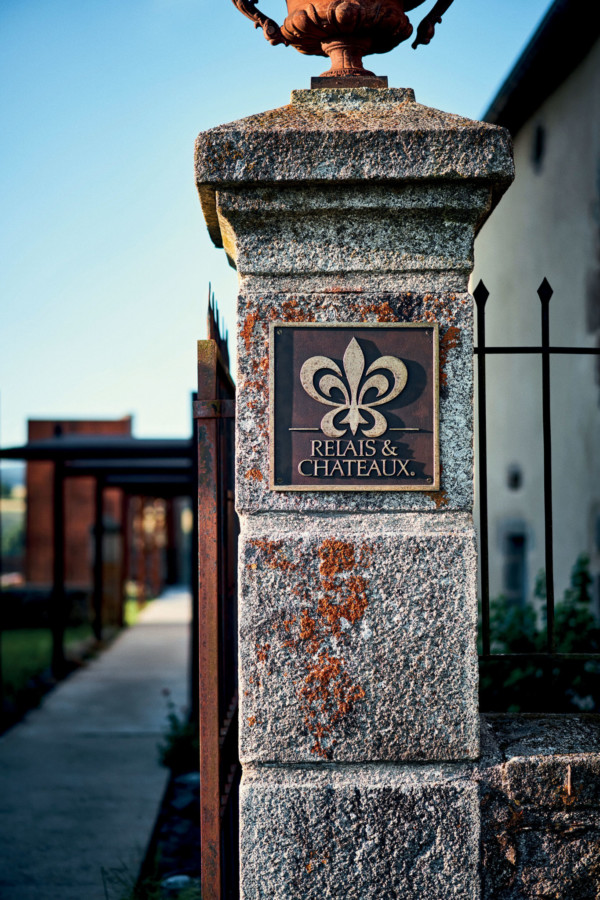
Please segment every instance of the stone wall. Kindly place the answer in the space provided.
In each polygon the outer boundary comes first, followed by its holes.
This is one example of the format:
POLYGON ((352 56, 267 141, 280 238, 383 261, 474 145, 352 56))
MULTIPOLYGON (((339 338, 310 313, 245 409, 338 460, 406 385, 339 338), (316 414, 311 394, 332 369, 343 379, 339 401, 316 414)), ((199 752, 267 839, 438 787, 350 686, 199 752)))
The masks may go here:
POLYGON ((482 724, 482 759, 472 775, 479 781, 481 798, 482 882, 482 900, 596 900, 600 895, 600 716, 503 716, 485 715, 482 724))

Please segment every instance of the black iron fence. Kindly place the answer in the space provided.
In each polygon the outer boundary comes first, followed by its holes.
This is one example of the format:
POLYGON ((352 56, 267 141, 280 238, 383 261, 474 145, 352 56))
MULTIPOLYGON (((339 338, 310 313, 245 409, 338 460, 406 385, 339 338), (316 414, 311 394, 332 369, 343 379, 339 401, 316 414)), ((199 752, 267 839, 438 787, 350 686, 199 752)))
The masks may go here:
MULTIPOLYGON (((538 290, 541 318, 541 343, 536 346, 487 346, 486 341, 486 303, 490 294, 481 280, 475 289, 474 295, 477 311, 477 345, 474 349, 478 382, 478 433, 479 447, 478 466, 480 575, 481 579, 481 665, 484 672, 491 672, 490 663, 507 663, 512 673, 518 665, 529 666, 532 672, 537 666, 537 675, 543 677, 546 692, 557 674, 557 666, 577 664, 600 663, 600 648, 596 638, 589 637, 590 652, 563 652, 557 647, 555 621, 554 530, 552 476, 552 441, 550 365, 554 355, 589 355, 600 356, 600 349, 550 345, 550 302, 554 291, 545 277, 538 290), (489 514, 488 509, 488 436, 486 410, 486 359, 492 355, 504 355, 508 356, 535 355, 541 359, 543 496, 544 504, 545 609, 545 635, 526 649, 518 652, 492 652, 494 637, 490 622, 489 514)), ((594 667, 600 687, 600 665, 594 667)))

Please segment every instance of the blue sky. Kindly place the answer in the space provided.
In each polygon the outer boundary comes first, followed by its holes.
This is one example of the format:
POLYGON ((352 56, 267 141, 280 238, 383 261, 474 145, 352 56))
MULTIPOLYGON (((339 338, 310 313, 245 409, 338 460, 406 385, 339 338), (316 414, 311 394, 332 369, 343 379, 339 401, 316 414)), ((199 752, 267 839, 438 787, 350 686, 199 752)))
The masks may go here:
MULTIPOLYGON (((217 124, 288 103, 291 89, 309 86, 310 77, 326 68, 326 60, 302 56, 291 48, 272 47, 227 0, 4 0, 0 5, 0 106, 4 134, 0 149, 0 442, 5 446, 23 442, 27 417, 118 417, 132 412, 137 436, 186 436, 190 428, 189 398, 195 380, 195 341, 205 336, 206 295, 210 280, 231 334, 233 330, 237 278, 206 233, 194 185, 192 159, 195 134, 217 124)), ((390 86, 413 86, 419 102, 475 118, 481 116, 549 5, 548 0, 455 0, 431 44, 414 52, 406 42, 389 55, 366 58, 368 66, 389 77, 390 86)), ((279 22, 284 16, 284 0, 266 0, 259 6, 279 22)), ((416 23, 433 0, 410 15, 416 23)))

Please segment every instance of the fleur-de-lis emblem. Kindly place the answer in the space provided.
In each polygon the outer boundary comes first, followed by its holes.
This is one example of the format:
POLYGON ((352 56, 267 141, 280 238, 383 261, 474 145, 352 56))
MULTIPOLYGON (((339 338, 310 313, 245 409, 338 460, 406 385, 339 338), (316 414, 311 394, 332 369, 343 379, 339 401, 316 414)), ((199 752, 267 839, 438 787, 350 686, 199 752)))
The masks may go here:
POLYGON ((305 361, 300 372, 300 381, 305 391, 312 399, 335 408, 322 417, 320 428, 327 437, 338 438, 343 436, 349 427, 354 436, 359 426, 370 425, 369 421, 362 413, 367 413, 373 420, 371 427, 363 430, 365 436, 371 438, 379 437, 387 431, 388 424, 384 415, 373 408, 389 402, 397 397, 405 387, 408 376, 407 368, 400 359, 390 356, 382 356, 370 365, 365 374, 365 358, 357 339, 353 338, 346 349, 343 359, 344 373, 333 359, 323 356, 314 356, 305 361), (342 394, 343 402, 330 399, 334 388, 342 394), (374 399, 366 403, 364 398, 371 388, 377 392, 374 399), (322 375, 315 387, 315 377, 320 370, 330 370, 322 375), (335 425, 335 417, 347 410, 346 416, 335 425), (386 370, 390 375, 384 375, 376 370, 386 370), (365 379, 361 385, 364 373, 365 379))

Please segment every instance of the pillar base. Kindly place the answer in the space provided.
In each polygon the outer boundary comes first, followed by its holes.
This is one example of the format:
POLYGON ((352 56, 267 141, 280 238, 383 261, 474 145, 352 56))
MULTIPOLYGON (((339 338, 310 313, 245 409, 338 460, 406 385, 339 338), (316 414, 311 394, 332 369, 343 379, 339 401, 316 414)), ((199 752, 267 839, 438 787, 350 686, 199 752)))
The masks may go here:
POLYGON ((318 900, 339 898, 345 900, 446 900, 476 900, 479 896, 478 852, 480 825, 478 791, 466 768, 370 766, 336 769, 320 767, 296 768, 246 768, 241 789, 241 900, 318 900))

